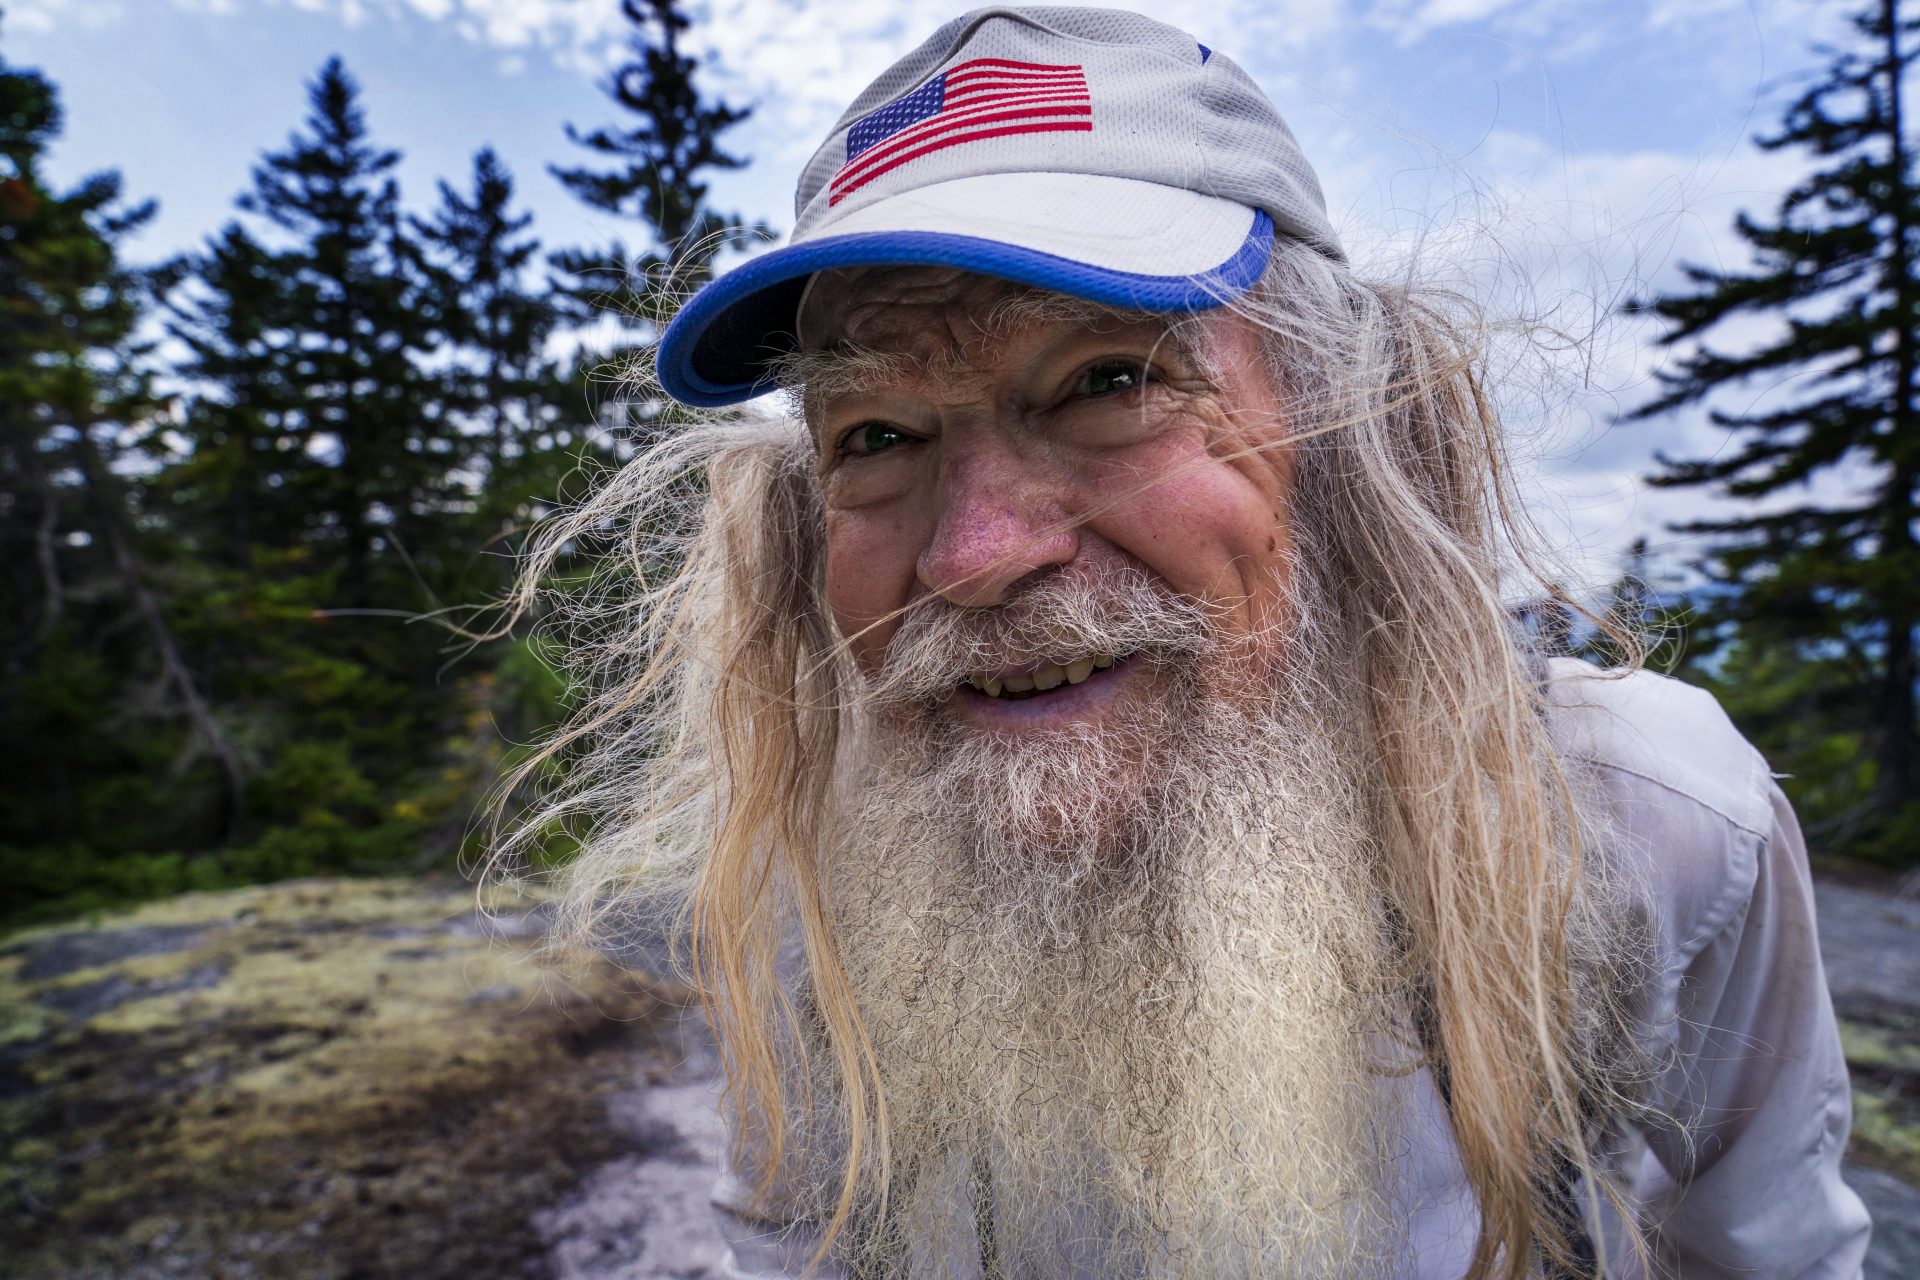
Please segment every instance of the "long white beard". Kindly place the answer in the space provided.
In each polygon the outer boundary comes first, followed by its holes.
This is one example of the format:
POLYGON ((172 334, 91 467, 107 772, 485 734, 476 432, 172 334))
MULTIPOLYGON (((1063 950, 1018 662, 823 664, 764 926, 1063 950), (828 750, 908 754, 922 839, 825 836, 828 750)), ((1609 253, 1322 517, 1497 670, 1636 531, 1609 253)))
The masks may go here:
POLYGON ((996 1275, 1362 1277, 1385 1269, 1384 1145, 1397 1127, 1376 1076, 1389 1049, 1397 982, 1349 707, 1302 642, 1277 676, 1219 678, 1224 656, 1161 656, 1175 694, 1119 733, 999 740, 901 716, 876 718, 862 755, 875 763, 849 791, 833 876, 834 928, 890 1105, 895 1165, 885 1214, 869 1203, 849 1249, 881 1274, 946 1275, 938 1259, 992 1255, 996 1275))

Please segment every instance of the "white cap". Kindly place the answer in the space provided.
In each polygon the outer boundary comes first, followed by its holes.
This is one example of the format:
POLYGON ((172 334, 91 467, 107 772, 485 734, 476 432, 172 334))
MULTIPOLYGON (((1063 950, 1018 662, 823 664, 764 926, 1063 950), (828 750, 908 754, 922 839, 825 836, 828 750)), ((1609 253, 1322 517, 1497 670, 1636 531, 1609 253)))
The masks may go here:
POLYGON ((801 174, 791 242, 712 281, 681 309, 656 349, 657 374, 669 395, 697 407, 737 403, 774 388, 766 362, 795 349, 798 302, 814 272, 861 265, 934 265, 975 271, 1124 308, 1151 311, 1194 311, 1220 305, 1250 288, 1265 268, 1276 233, 1306 242, 1334 259, 1342 258, 1316 177, 1276 108, 1238 66, 1181 31, 1138 14, 1101 9, 996 7, 976 10, 949 23, 877 79, 850 107, 801 174))

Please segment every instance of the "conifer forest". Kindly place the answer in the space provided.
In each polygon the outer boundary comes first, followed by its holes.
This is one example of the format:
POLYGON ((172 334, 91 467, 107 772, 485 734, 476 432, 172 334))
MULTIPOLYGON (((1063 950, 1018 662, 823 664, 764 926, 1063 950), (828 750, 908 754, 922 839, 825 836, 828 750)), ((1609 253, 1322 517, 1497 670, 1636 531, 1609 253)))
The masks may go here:
MULTIPOLYGON (((7 871, 0 926, 50 921, 179 893, 311 876, 413 874, 473 865, 490 788, 566 711, 569 689, 535 630, 496 634, 490 609, 513 581, 515 554, 541 520, 671 425, 672 407, 630 392, 621 372, 645 359, 662 280, 686 290, 742 215, 711 207, 709 179, 743 163, 731 134, 748 110, 699 92, 682 0, 603 0, 622 7, 630 37, 596 120, 553 120, 553 173, 571 195, 630 230, 620 243, 549 244, 497 153, 476 137, 470 170, 406 191, 352 68, 336 57, 313 67, 303 115, 233 183, 231 217, 179 258, 143 261, 127 247, 155 207, 110 171, 64 186, 45 172, 62 127, 62 87, 11 58, 0 18, 0 859, 7 871), (608 307, 630 317, 625 344, 604 350, 578 339, 608 307)), ((1724 442, 1704 456, 1661 456, 1648 482, 1745 500, 1688 527, 1684 562, 1621 547, 1623 575, 1605 604, 1647 629, 1654 666, 1710 688, 1782 775, 1821 860, 1895 872, 1920 866, 1920 671, 1920 181, 1907 75, 1920 51, 1920 4, 1876 0, 1857 6, 1846 42, 1797 55, 1814 68, 1750 144, 1804 157, 1807 177, 1788 192, 1754 195, 1737 225, 1749 259, 1685 266, 1684 287, 1631 300, 1635 331, 1675 352, 1620 425, 1707 405, 1724 442), (1789 378, 1800 392, 1755 410, 1740 389, 1789 378), (1752 347, 1735 321, 1759 314, 1783 319, 1778 338, 1752 347), (1845 474, 1844 499, 1809 479, 1845 474)), ((1548 627, 1549 641, 1605 661, 1610 646, 1578 620, 1548 627)))

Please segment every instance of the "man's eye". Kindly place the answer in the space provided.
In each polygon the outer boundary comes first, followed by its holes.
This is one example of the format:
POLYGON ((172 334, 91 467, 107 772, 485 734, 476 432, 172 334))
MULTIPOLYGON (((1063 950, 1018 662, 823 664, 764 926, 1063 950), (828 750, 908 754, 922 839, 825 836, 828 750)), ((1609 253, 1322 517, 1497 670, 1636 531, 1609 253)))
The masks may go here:
POLYGON ((1145 382, 1144 368, 1140 362, 1129 360, 1113 360, 1101 362, 1089 367, 1081 376, 1076 390, 1083 395, 1098 396, 1133 390, 1145 382))
POLYGON ((841 455, 858 456, 876 454, 897 445, 910 442, 911 437, 899 429, 883 422, 867 422, 854 427, 842 437, 839 448, 841 455))

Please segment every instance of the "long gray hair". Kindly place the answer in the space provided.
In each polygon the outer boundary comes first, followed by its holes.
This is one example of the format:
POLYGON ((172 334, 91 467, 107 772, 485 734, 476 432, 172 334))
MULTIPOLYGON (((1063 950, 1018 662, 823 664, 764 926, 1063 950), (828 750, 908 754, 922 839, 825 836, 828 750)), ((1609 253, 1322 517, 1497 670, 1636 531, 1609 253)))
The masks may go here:
MULTIPOLYGON (((1281 244, 1257 287, 1230 305, 1257 327, 1284 403, 1286 429, 1249 447, 1297 449, 1296 537, 1351 624, 1380 794, 1384 880, 1424 983, 1432 1049, 1448 1083, 1454 1133, 1482 1218, 1470 1276, 1519 1280, 1541 1258, 1573 1268, 1577 1227, 1554 1201, 1571 1171, 1620 1204, 1596 1156, 1594 1119, 1629 1106, 1607 1047, 1623 1038, 1602 938, 1610 911, 1571 779, 1551 744, 1535 669, 1501 597, 1503 567, 1539 568, 1484 380, 1487 326, 1462 298, 1367 280, 1304 246, 1281 244)), ((817 1023, 840 1078, 846 1174, 829 1227, 837 1231, 853 1205, 858 1169, 888 1170, 888 1097, 829 928, 821 870, 831 777, 855 678, 822 601, 823 517, 810 437, 792 418, 722 413, 667 435, 538 532, 510 605, 516 615, 542 607, 582 694, 577 714, 504 782, 502 797, 543 772, 557 781, 494 840, 495 868, 530 867, 558 833, 580 844, 565 870, 560 937, 577 942, 621 935, 662 902, 676 904, 692 972, 724 1049, 737 1139, 753 1134, 763 1171, 777 1167, 790 1131, 780 1058, 799 1017, 776 975, 776 911, 797 921, 817 1023), (553 592, 546 580, 564 551, 600 551, 591 581, 553 592)))

